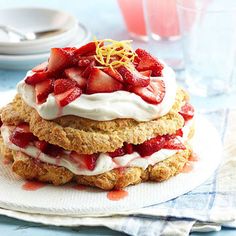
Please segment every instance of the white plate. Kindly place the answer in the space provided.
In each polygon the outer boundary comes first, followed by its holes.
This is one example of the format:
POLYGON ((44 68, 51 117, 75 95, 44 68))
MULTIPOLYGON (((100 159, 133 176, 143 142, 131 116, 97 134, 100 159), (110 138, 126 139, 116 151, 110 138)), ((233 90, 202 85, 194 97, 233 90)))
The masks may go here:
MULTIPOLYGON (((214 127, 204 117, 198 116, 196 119, 196 133, 192 141, 193 148, 200 160, 194 163, 194 167, 192 171, 188 173, 182 173, 162 183, 144 183, 134 186, 127 187, 128 196, 119 201, 112 201, 107 198, 107 192, 105 191, 87 187, 83 190, 76 190, 67 185, 58 187, 48 185, 36 191, 27 191, 22 189, 22 185, 26 182, 15 176, 8 165, 0 164, 0 189, 5 190, 0 192, 0 207, 7 209, 25 212, 56 215, 80 216, 85 215, 107 215, 135 209, 160 203, 170 200, 190 191, 204 182, 211 176, 218 166, 221 160, 222 154, 222 145, 219 135, 214 127)), ((4 101, 7 96, 8 100, 12 94, 3 93, 0 96, 0 101, 4 101)))
MULTIPOLYGON (((49 57, 50 53, 49 52, 47 53, 34 54, 24 55, 4 55, 0 54, 0 69, 21 70, 26 70, 30 69, 44 61, 46 61, 49 57)), ((72 38, 71 42, 62 45, 59 47, 71 46, 75 46, 77 47, 82 45, 87 42, 90 38, 91 34, 88 30, 83 24, 79 23, 78 26, 75 37, 73 38, 72 38)))
POLYGON ((64 31, 54 35, 48 36, 44 38, 34 40, 17 42, 10 42, 8 37, 6 33, 0 30, 0 52, 3 54, 20 54, 39 53, 48 51, 49 48, 54 46, 57 43, 61 43, 63 42, 68 43, 74 36, 77 29, 77 21, 75 17, 65 12, 60 11, 51 9, 41 8, 10 8, 0 10, 0 21, 2 25, 7 25, 15 28, 24 33, 31 32, 35 32, 53 29, 64 29, 64 31))

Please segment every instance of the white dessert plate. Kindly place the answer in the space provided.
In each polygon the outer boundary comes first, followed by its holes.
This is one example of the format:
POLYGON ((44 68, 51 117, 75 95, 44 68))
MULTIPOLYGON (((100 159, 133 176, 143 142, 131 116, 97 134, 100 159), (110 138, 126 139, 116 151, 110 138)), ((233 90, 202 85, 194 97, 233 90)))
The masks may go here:
POLYGON ((65 12, 51 9, 43 8, 10 8, 8 9, 0 9, 0 19, 1 25, 5 25, 16 29, 21 32, 25 33, 34 32, 40 32, 49 30, 53 30, 62 29, 55 34, 50 34, 44 35, 47 37, 40 38, 33 40, 21 41, 17 42, 17 39, 14 43, 14 37, 8 37, 8 34, 0 29, 0 54, 27 54, 47 52, 49 48, 62 43, 68 43, 74 36, 76 32, 77 28, 77 21, 75 17, 65 12))
MULTIPOLYGON (((49 52, 45 53, 36 54, 20 55, 6 55, 0 54, 0 69, 21 70, 26 70, 30 69, 36 65, 41 63, 42 62, 47 60, 50 54, 49 52)), ((90 38, 91 37, 91 33, 89 31, 83 24, 79 23, 76 32, 75 36, 71 39, 71 41, 64 44, 60 45, 60 47, 71 46, 75 46, 77 47, 82 45, 87 42, 90 38)))
MULTIPOLYGON (((164 202, 177 197, 190 191, 204 182, 212 175, 219 165, 222 157, 222 146, 220 136, 216 130, 208 120, 201 116, 196 116, 196 132, 192 142, 193 148, 199 159, 193 166, 193 170, 187 173, 182 173, 168 180, 161 183, 154 183, 148 182, 126 188, 127 196, 117 201, 110 200, 108 197, 109 192, 104 191, 97 189, 88 187, 82 188, 81 187, 75 188, 70 185, 56 187, 48 184, 35 191, 29 191, 22 189, 26 181, 16 176, 11 170, 10 165, 4 164, 0 157, 0 189, 5 190, 0 192, 0 207, 6 209, 30 213, 38 213, 46 215, 88 216, 103 215, 109 215, 129 210, 132 210, 164 202)), ((5 104, 12 97, 14 92, 8 92, 0 93, 0 105, 5 104)))

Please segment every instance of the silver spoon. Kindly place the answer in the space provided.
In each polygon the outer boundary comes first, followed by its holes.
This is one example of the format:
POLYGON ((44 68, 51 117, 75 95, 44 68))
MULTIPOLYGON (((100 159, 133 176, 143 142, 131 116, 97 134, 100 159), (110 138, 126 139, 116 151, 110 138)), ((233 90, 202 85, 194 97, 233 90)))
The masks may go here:
POLYGON ((47 30, 35 32, 29 32, 25 33, 13 27, 5 25, 0 25, 0 29, 6 33, 7 33, 10 39, 10 41, 15 42, 24 41, 33 40, 41 38, 55 35, 67 31, 64 29, 60 29, 62 28, 47 30))

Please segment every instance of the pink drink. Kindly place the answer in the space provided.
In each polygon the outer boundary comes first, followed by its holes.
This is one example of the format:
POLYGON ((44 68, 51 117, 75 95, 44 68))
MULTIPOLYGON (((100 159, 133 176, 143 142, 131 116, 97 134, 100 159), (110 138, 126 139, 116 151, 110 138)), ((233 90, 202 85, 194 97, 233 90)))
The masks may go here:
POLYGON ((123 14, 124 19, 126 24, 126 26, 129 32, 132 36, 140 37, 144 37, 147 36, 147 32, 145 22, 142 0, 118 0, 118 3, 123 14))
POLYGON ((146 4, 147 14, 149 22, 150 31, 151 31, 154 37, 157 36, 165 38, 169 38, 175 36, 179 36, 180 33, 179 28, 177 12, 176 5, 176 0, 146 0, 146 4))

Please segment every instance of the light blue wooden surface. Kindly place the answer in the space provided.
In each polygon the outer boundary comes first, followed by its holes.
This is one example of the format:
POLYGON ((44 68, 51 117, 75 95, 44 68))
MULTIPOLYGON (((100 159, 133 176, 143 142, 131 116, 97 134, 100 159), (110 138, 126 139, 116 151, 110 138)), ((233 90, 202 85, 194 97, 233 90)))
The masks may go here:
MULTIPOLYGON (((42 0, 38 1, 32 0, 12 0, 8 1, 4 0, 0 0, 0 8, 23 6, 34 6, 47 7, 65 10, 76 16, 78 20, 85 24, 97 38, 104 38, 125 39, 129 38, 125 28, 124 23, 118 8, 116 0, 64 0, 42 0)), ((0 216, 0 235, 8 236, 31 235, 37 236, 42 235, 46 236, 55 234, 59 236, 88 235, 124 235, 102 227, 86 227, 70 228, 45 226, 38 224, 25 222, 9 218, 4 216, 0 216)), ((197 108, 202 111, 214 110, 219 108, 230 107, 236 107, 236 93, 234 93, 229 96, 220 97, 212 99, 200 99, 196 97, 192 97, 192 101, 197 108)), ((163 58, 177 58, 181 57, 180 46, 178 42, 173 42, 168 45, 155 42, 150 43, 134 42, 136 47, 143 47, 163 58)), ((12 71, 0 70, 0 92, 3 91, 15 88, 16 83, 24 77, 25 71, 12 71)), ((212 233, 208 233, 209 236, 223 235, 227 236, 236 235, 236 231, 225 229, 223 231, 212 233)), ((192 234, 195 235, 203 235, 201 234, 192 234)), ((182 77, 180 73, 178 77, 182 77)))

